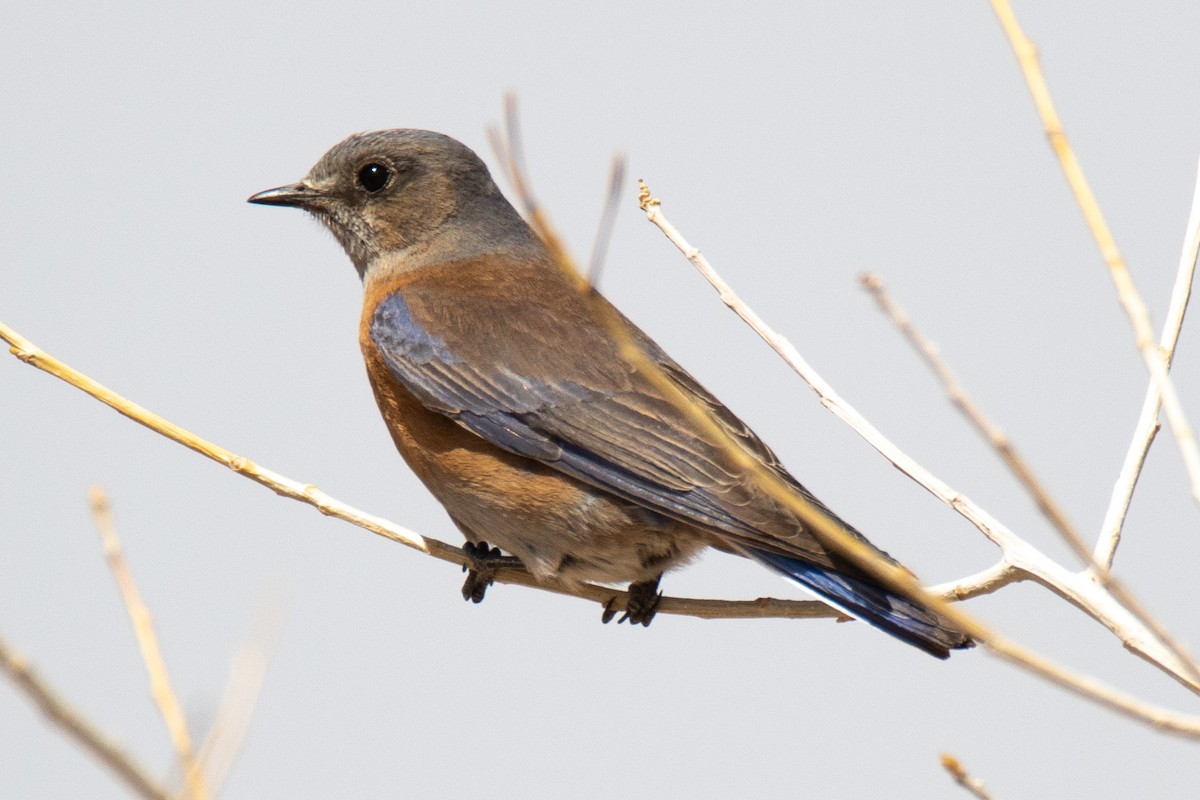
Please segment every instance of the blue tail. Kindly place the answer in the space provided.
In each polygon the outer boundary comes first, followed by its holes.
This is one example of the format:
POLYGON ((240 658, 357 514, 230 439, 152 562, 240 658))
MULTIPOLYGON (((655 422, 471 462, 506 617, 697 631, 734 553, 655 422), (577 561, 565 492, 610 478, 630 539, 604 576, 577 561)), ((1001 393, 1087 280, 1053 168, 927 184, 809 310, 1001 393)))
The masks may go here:
POLYGON ((811 564, 794 558, 756 549, 748 549, 748 553, 755 559, 816 594, 840 610, 938 658, 948 659, 950 649, 971 647, 973 643, 968 636, 950 627, 934 614, 909 600, 865 579, 811 564))

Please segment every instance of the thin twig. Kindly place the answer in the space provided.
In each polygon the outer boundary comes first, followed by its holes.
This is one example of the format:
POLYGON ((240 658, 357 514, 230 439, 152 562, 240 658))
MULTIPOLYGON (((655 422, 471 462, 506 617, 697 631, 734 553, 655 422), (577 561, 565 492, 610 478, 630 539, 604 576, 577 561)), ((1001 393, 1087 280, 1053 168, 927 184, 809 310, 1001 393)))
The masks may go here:
POLYGON ((207 800, 209 794, 197 761, 191 737, 188 731, 185 717, 171 686, 165 661, 161 652, 148 608, 142 600, 135 581, 124 558, 107 496, 102 487, 94 486, 89 493, 89 501, 94 521, 103 543, 105 556, 131 620, 150 681, 153 698, 161 713, 178 757, 192 800, 207 800))
MULTIPOLYGON (((593 310, 609 322, 609 329, 622 352, 662 392, 662 396, 702 430, 726 445, 722 450, 770 496, 798 515, 826 546, 830 546, 880 583, 934 610, 997 655, 1039 675, 1068 690, 1158 728, 1192 736, 1200 736, 1200 719, 1154 707, 1088 676, 1076 673, 994 632, 961 609, 927 593, 908 571, 885 562, 829 515, 799 495, 716 423, 711 414, 682 394, 643 353, 617 318, 601 303, 593 303, 593 310)), ((593 300, 598 296, 574 268, 560 241, 523 179, 515 182, 530 219, 564 271, 578 280, 581 296, 593 300)), ((1131 625, 1139 648, 1152 647, 1173 663, 1177 660, 1156 641, 1108 594, 1081 588, 1090 599, 1110 606, 1110 619, 1120 616, 1131 625)), ((515 104, 508 103, 508 168, 519 173, 522 161, 521 152, 512 152, 518 137, 510 132, 516 131, 515 104)), ((1021 559, 1024 550, 1033 548, 1017 539, 1004 551, 1014 568, 1024 569, 1021 559)), ((1177 664, 1159 666, 1191 689, 1200 689, 1177 664)), ((652 216, 650 207, 658 205, 643 183, 639 195, 642 207, 652 216)), ((707 263, 695 248, 680 246, 694 264, 707 263)), ((824 398, 833 398, 832 389, 810 370, 805 380, 822 382, 824 398)), ((776 336, 798 362, 803 360, 786 341, 776 336)), ((1065 570, 1050 561, 1044 569, 1065 570)), ((1054 589, 1065 596, 1074 593, 1072 589, 1054 589)), ((1031 577, 1042 579, 1037 572, 1030 571, 1031 577)), ((745 313, 754 314, 742 304, 745 313)))
MULTIPOLYGON (((435 558, 462 566, 470 562, 462 550, 356 508, 329 495, 313 485, 291 479, 196 435, 120 395, 43 351, 12 328, 0 322, 0 339, 9 344, 11 353, 21 361, 50 374, 77 388, 134 421, 177 443, 182 445, 273 491, 278 495, 310 505, 325 515, 341 519, 379 536, 410 547, 435 558)), ((663 597, 657 613, 711 619, 785 618, 790 619, 839 618, 841 613, 821 602, 763 598, 742 601, 663 597)), ((584 583, 571 585, 539 580, 525 570, 506 568, 498 571, 495 582, 528 587, 593 601, 618 611, 624 610, 628 594, 614 588, 584 583)))
POLYGON ((608 193, 594 240, 588 270, 588 282, 594 287, 598 286, 606 255, 620 205, 620 198, 624 191, 625 159, 618 155, 613 158, 610 170, 608 193))
POLYGON ((44 681, 20 654, 15 651, 0 636, 0 668, 8 675, 15 685, 31 699, 50 722, 57 726, 111 770, 139 796, 148 800, 169 800, 172 794, 96 726, 85 718, 44 681))
POLYGON ((948 600, 961 601, 988 594, 1013 583, 1028 580, 1031 576, 1005 561, 1002 560, 996 564, 979 572, 952 582, 930 586, 927 591, 948 600))
MULTIPOLYGON (((659 199, 653 197, 644 181, 640 181, 639 201, 649 220, 659 228, 717 290, 723 302, 736 313, 787 362, 817 394, 821 404, 840 418, 894 465, 970 521, 1001 550, 1006 567, 987 571, 989 580, 1007 576, 1007 568, 1036 581, 1094 617, 1118 636, 1126 647, 1195 692, 1200 692, 1200 684, 1190 677, 1188 667, 1163 645, 1101 586, 1083 576, 1068 571, 1023 540, 980 507, 942 481, 893 444, 836 393, 829 384, 815 372, 786 339, 773 330, 743 302, 706 259, 664 216, 659 199)), ((996 634, 982 640, 997 655, 1046 678, 1060 686, 1161 729, 1164 720, 1142 702, 1080 674, 1072 672, 1000 636, 996 634)), ((958 625, 966 628, 974 637, 973 622, 956 609, 926 597, 927 602, 958 625)), ((1167 712, 1176 718, 1171 724, 1187 724, 1173 712, 1167 712)))
POLYGON ((272 655, 278 644, 284 626, 284 612, 277 604, 270 604, 259 608, 251 633, 231 664, 227 684, 214 721, 200 749, 198 757, 206 778, 208 787, 214 796, 219 795, 220 789, 240 752, 255 709, 272 655))
MULTIPOLYGON (((283 494, 310 503, 324 513, 339 516, 439 558, 463 564, 466 556, 458 550, 344 506, 335 509, 329 497, 310 486, 302 486, 260 468, 137 407, 41 352, 5 325, 0 324, 0 337, 9 342, 14 355, 83 389, 130 417, 283 494)), ((989 637, 987 643, 996 654, 1037 672, 1058 685, 1160 729, 1191 737, 1200 736, 1200 719, 1148 705, 1086 676, 1075 674, 988 631, 968 616, 930 598, 906 575, 880 570, 886 583, 902 586, 975 636, 982 632, 989 637)), ((1018 539, 1005 548, 1006 559, 1014 570, 1028 572, 1030 577, 1054 586, 1063 596, 1086 607, 1091 598, 1081 591, 1078 600, 1071 596, 1076 587, 1066 587, 1066 581, 1055 581, 1057 564, 1027 563, 1029 552, 1037 553, 1018 539)), ((673 604, 665 600, 659 610, 670 613, 682 604, 709 611, 699 616, 773 616, 780 601, 750 602, 729 605, 723 601, 682 601, 673 604), (730 606, 727 614, 721 606, 730 606)), ((617 609, 623 604, 624 594, 603 587, 587 586, 578 589, 536 581, 528 573, 508 570, 499 575, 500 580, 598 600, 618 596, 617 609)), ((835 615, 819 603, 786 603, 784 613, 790 616, 835 615)), ((1002 540, 1013 535, 997 522, 988 535, 1002 540)), ((955 494, 948 501, 966 515, 965 498, 955 494)), ((1135 636, 1126 643, 1135 650, 1142 646, 1135 636)), ((1170 672, 1161 661, 1149 660, 1170 672)), ((840 531, 829 531, 830 538, 835 539, 840 531)), ((846 551, 859 556, 852 544, 846 551)), ((535 208, 535 223, 541 211, 535 208)), ((1121 609, 1114 609, 1114 621, 1121 609)))
POLYGON ((748 449, 744 439, 717 420, 712 408, 698 402, 665 373, 661 365, 649 358, 624 321, 576 268, 563 243, 530 188, 530 183, 522 174, 525 161, 521 148, 515 99, 507 97, 504 136, 493 132, 492 139, 513 180, 518 202, 525 210, 527 219, 544 243, 566 278, 574 283, 584 302, 589 304, 597 319, 605 324, 622 357, 653 385, 662 399, 669 403, 711 442, 759 488, 794 514, 826 546, 892 591, 938 610, 959 629, 978 642, 993 635, 985 624, 959 610, 948 610, 945 601, 929 597, 911 572, 879 556, 878 552, 850 533, 843 523, 822 506, 799 493, 759 456, 748 449))
POLYGON ((1055 501, 1032 467, 1019 453, 1005 432, 988 418, 965 391, 936 348, 916 327, 906 313, 897 306, 878 277, 864 272, 860 277, 860 283, 870 294, 880 309, 907 340, 941 384, 949 400, 995 450, 1009 469, 1033 499, 1037 507, 1085 565, 1091 562, 1091 551, 1079 530, 1055 501))
POLYGON ((1069 142, 1053 104, 1046 81, 1038 62, 1036 47, 1024 34, 1007 0, 991 0, 991 4, 1011 44, 1032 96, 1038 114, 1073 194, 1115 285, 1119 300, 1134 329, 1136 346, 1162 399, 1162 405, 1180 451, 1189 477, 1193 499, 1200 504, 1200 448, 1156 343, 1148 313, 1103 214, 1069 142))
MULTIPOLYGON (((1095 560, 1103 570, 1111 569, 1133 493, 1150 447, 1160 427, 1158 420, 1161 398, 1157 385, 1150 382, 1129 448, 1114 487, 1094 555, 1095 560)), ((1200 248, 1200 168, 1198 168, 1189 217, 1168 310, 1159 342, 1159 349, 1168 369, 1171 365, 1190 297, 1200 248)))
POLYGON ((992 795, 987 791, 982 781, 971 777, 963 765, 952 754, 944 753, 941 757, 941 763, 957 784, 964 788, 979 800, 994 800, 992 795))
POLYGON ((1186 650, 1144 607, 1131 592, 1106 569, 1094 562, 1091 550, 1074 524, 1060 508, 1032 467, 1020 454, 1002 429, 987 417, 966 392, 934 346, 895 303, 878 277, 864 273, 860 281, 884 313, 914 348, 939 381, 953 404, 994 448, 1052 525, 1103 587, 1134 615, 1183 665, 1192 681, 1200 683, 1200 666, 1186 650))
MULTIPOLYGON (((520 129, 517 97, 515 93, 509 92, 504 95, 504 124, 502 129, 488 128, 489 141, 523 211, 527 221, 542 238, 552 257, 561 265, 573 263, 561 239, 555 235, 543 210, 537 203, 530 187, 520 129)), ((568 272, 582 290, 588 288, 585 276, 572 269, 568 272)))

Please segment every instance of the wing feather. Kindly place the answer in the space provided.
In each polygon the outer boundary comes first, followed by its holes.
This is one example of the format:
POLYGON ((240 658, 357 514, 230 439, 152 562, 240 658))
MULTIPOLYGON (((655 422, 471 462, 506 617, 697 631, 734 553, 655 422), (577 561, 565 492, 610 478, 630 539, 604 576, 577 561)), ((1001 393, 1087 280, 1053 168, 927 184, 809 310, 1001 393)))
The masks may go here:
MULTIPOLYGON (((638 365, 628 363, 573 293, 551 313, 522 296, 492 295, 472 298, 473 313, 469 318, 450 307, 456 299, 443 290, 418 284, 390 294, 375 307, 369 333, 392 374, 426 406, 449 416, 474 433, 507 450, 534 459, 635 502, 738 542, 829 566, 837 561, 792 511, 749 481, 722 445, 695 433, 685 413, 666 399, 638 365)), ((645 352, 689 399, 705 407, 736 442, 778 474, 819 509, 834 516, 786 472, 772 451, 743 423, 634 326, 613 310, 645 352)))

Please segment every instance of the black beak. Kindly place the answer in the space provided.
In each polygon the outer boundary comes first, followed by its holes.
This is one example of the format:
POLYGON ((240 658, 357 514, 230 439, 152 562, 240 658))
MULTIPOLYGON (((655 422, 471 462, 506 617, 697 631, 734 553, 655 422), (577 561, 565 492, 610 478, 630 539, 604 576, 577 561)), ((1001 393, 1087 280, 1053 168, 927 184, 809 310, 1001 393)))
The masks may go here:
POLYGON ((320 193, 304 183, 296 183, 288 185, 266 190, 253 195, 247 199, 247 202, 255 204, 309 208, 322 197, 320 193))

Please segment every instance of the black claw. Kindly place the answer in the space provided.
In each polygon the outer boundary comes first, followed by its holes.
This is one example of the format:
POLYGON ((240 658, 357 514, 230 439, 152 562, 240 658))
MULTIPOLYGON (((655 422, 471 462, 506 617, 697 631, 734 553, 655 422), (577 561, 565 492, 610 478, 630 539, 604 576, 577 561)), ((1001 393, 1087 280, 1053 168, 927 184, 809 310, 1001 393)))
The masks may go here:
POLYGON ((497 571, 504 567, 520 567, 521 563, 517 558, 504 557, 499 547, 491 547, 484 541, 474 543, 469 541, 464 544, 463 549, 469 559, 468 563, 463 565, 463 571, 468 572, 462 588, 463 599, 479 604, 484 599, 487 589, 493 583, 497 571))
POLYGON ((481 573, 470 570, 462 587, 462 592, 463 598, 477 604, 481 602, 484 598, 488 587, 493 583, 493 579, 481 573))
POLYGON ((614 596, 608 600, 608 601, 605 605, 601 620, 603 624, 609 624, 615 616, 618 610, 614 608, 617 598, 614 596))
MULTIPOLYGON (((618 622, 618 624, 628 621, 632 625, 640 625, 648 627, 655 616, 663 595, 657 591, 661 574, 652 580, 634 583, 629 586, 625 612, 618 622)), ((615 613, 611 607, 611 600, 602 618, 606 623, 615 613)))

